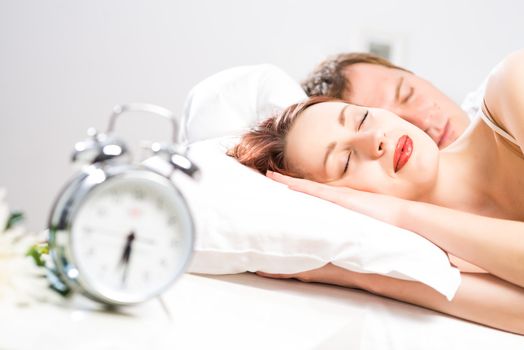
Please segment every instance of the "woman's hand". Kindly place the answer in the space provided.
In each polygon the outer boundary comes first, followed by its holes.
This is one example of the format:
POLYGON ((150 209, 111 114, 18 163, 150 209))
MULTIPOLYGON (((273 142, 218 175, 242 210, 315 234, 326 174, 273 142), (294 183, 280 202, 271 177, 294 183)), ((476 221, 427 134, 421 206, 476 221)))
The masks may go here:
POLYGON ((296 279, 303 282, 332 284, 352 288, 361 288, 358 277, 362 275, 358 273, 338 267, 330 263, 329 263, 320 268, 294 274, 272 274, 261 272, 256 272, 257 275, 270 278, 281 279, 296 279))
POLYGON ((394 225, 400 226, 401 218, 406 207, 410 201, 390 196, 362 191, 352 189, 345 187, 334 186, 304 179, 296 178, 284 175, 275 172, 267 171, 266 176, 280 183, 287 185, 290 189, 308 194, 334 203, 348 209, 356 211, 394 225))

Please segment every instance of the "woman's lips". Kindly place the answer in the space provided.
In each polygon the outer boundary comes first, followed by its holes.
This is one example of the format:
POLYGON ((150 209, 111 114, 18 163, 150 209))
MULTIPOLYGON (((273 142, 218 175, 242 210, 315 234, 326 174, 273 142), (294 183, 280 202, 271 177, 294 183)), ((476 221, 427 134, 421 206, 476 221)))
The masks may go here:
POLYGON ((394 155, 394 168, 395 174, 406 164, 410 157, 412 153, 413 148, 413 144, 411 139, 408 135, 404 135, 399 138, 397 143, 394 155))

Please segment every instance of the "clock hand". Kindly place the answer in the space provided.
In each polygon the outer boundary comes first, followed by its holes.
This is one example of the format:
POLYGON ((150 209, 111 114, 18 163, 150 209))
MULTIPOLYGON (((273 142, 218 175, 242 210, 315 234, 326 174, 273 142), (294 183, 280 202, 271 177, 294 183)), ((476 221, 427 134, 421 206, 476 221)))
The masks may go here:
POLYGON ((125 285, 127 277, 129 262, 132 250, 132 246, 133 242, 135 239, 135 235, 133 231, 132 231, 127 235, 126 242, 122 255, 120 260, 119 265, 123 265, 122 285, 125 285))

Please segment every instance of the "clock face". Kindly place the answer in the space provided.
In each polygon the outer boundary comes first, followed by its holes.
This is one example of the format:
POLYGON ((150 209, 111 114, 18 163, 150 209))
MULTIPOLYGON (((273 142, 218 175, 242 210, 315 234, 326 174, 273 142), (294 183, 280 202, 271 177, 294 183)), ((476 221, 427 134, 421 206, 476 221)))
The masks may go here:
POLYGON ((183 270, 192 250, 192 226, 189 213, 181 196, 171 185, 139 176, 117 176, 107 180, 92 190, 78 210, 73 220, 70 242, 75 265, 82 280, 94 292, 109 300, 139 302, 163 291, 183 270))

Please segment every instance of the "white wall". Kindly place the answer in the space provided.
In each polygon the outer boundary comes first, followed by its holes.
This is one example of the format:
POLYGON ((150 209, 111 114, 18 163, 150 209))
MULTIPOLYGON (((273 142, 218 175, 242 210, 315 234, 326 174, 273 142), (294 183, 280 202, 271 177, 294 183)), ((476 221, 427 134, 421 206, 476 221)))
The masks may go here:
MULTIPOLYGON (((508 52, 524 46, 523 1, 495 0, 460 1, 450 0, 429 1, 404 0, 400 1, 272 0, 257 1, 231 0, 160 1, 100 0, 81 1, 67 0, 0 0, 0 185, 8 189, 10 206, 26 211, 29 229, 38 230, 44 227, 52 200, 71 172, 68 160, 73 143, 83 138, 89 125, 105 130, 108 114, 114 104, 135 101, 145 101, 162 105, 180 114, 186 94, 193 85, 210 74, 227 67, 268 62, 279 66, 299 80, 325 55, 358 48, 362 35, 390 36, 404 43, 401 63, 432 81, 458 101, 481 81, 490 68, 508 52)), ((136 124, 134 132, 139 132, 144 124, 136 124)))

